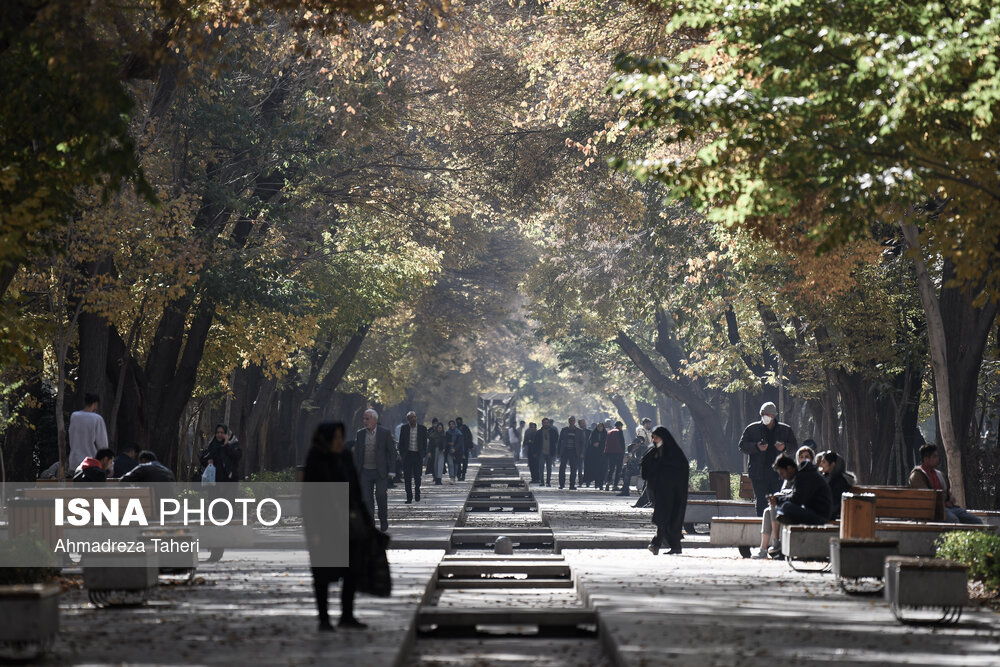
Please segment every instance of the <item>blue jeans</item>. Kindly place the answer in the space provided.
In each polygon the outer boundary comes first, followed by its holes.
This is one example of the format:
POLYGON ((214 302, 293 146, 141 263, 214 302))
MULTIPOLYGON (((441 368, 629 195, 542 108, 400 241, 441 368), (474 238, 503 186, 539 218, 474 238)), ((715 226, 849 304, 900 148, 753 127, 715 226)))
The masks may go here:
POLYGON ((801 505, 795 504, 789 501, 785 501, 779 505, 776 513, 775 520, 784 524, 803 525, 822 525, 828 522, 828 517, 823 517, 813 510, 801 505))
POLYGON ((362 499, 371 515, 375 515, 374 507, 377 501, 378 509, 378 517, 381 530, 385 531, 388 527, 387 512, 387 478, 378 474, 377 470, 362 469, 359 476, 362 493, 362 499))
POLYGON ((540 471, 540 481, 542 481, 548 485, 551 485, 552 470, 555 462, 555 455, 553 454, 546 455, 542 453, 541 458, 542 468, 540 471))
POLYGON ((974 524, 983 524, 982 520, 978 517, 971 514, 965 509, 961 507, 956 506, 945 509, 945 522, 951 523, 974 524))

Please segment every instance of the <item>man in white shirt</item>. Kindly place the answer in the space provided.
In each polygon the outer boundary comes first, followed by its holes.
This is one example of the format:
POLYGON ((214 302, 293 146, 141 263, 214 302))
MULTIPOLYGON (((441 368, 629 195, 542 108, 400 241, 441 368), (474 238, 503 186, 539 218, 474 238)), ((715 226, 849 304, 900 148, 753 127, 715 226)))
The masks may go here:
POLYGON ((403 463, 403 472, 407 499, 406 504, 412 503, 414 499, 419 502, 421 498, 420 489, 424 463, 427 457, 427 430, 425 426, 419 423, 415 412, 411 411, 406 415, 407 421, 400 429, 398 440, 398 454, 403 463))
POLYGON ((104 420, 97 412, 99 405, 99 396, 92 394, 86 394, 84 400, 84 409, 71 414, 68 433, 69 445, 68 476, 72 474, 87 457, 95 457, 97 451, 108 447, 108 441, 106 427, 104 420))

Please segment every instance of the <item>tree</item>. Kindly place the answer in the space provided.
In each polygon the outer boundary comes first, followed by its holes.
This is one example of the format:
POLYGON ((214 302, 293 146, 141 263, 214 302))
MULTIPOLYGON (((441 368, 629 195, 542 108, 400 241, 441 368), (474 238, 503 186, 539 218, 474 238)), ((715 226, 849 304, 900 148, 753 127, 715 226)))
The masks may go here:
POLYGON ((929 328, 943 444, 950 462, 948 475, 959 500, 964 492, 961 456, 968 440, 967 386, 975 387, 985 337, 995 317, 1000 284, 1000 225, 995 214, 1000 197, 994 153, 1000 127, 995 92, 1000 81, 995 56, 1000 39, 1000 9, 987 3, 972 1, 955 4, 780 2, 721 7, 709 0, 687 3, 670 24, 674 30, 703 32, 708 38, 675 60, 622 55, 611 88, 614 94, 635 99, 642 106, 631 127, 653 131, 662 145, 692 144, 698 149, 679 158, 616 163, 668 184, 672 198, 689 200, 715 222, 746 227, 789 248, 803 248, 817 240, 821 251, 853 238, 864 238, 875 219, 903 226, 915 257, 941 257, 949 266, 943 273, 917 270, 929 328), (937 319, 933 304, 936 287, 959 316, 937 319))

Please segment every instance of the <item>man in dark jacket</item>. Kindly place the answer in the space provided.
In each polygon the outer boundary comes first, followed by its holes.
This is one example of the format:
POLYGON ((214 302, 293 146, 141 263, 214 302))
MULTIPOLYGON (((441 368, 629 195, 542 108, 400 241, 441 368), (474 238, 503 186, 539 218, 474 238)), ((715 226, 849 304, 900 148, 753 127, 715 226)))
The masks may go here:
POLYGON ((794 459, 785 453, 776 458, 773 466, 782 479, 790 482, 792 491, 788 499, 777 506, 775 520, 784 524, 822 525, 829 521, 832 514, 832 495, 828 484, 814 464, 808 459, 797 465, 794 459))
POLYGON ((427 455, 427 428, 422 424, 418 424, 415 412, 411 411, 407 413, 407 423, 400 428, 399 445, 399 456, 403 463, 403 473, 407 499, 405 503, 410 504, 413 500, 420 501, 420 488, 424 462, 427 455))
POLYGON ((576 489, 576 476, 580 457, 584 450, 584 435, 582 430, 577 428, 575 416, 570 416, 568 420, 568 424, 560 433, 558 443, 558 455, 560 460, 559 473, 559 489, 565 488, 565 472, 568 463, 570 469, 569 484, 570 491, 576 489))
POLYGON ((552 469, 558 446, 559 433, 548 418, 543 418, 541 427, 535 434, 535 447, 539 454, 539 484, 544 482, 545 486, 551 487, 551 481, 552 469))
POLYGON ((87 457, 83 461, 72 479, 73 482, 94 483, 98 483, 105 482, 108 477, 108 472, 111 468, 115 454, 110 448, 102 448, 96 452, 95 457, 87 457))
POLYGON ((535 437, 538 431, 537 426, 534 422, 531 422, 525 431, 523 437, 522 447, 528 462, 531 483, 539 483, 541 479, 540 466, 540 449, 535 437))
POLYGON ((377 502, 380 528, 383 532, 388 530, 387 495, 387 480, 395 475, 396 447, 392 436, 392 432, 378 424, 378 413, 372 409, 367 409, 363 416, 364 427, 356 433, 354 449, 352 453, 362 488, 363 500, 370 514, 375 515, 375 506, 377 502))
POLYGON ((126 474, 138 465, 138 457, 140 450, 139 446, 131 442, 125 444, 120 450, 113 463, 113 477, 120 478, 126 474))
POLYGON ((455 417, 456 425, 463 435, 464 449, 462 457, 462 461, 459 467, 460 472, 459 479, 464 481, 470 456, 474 457, 477 455, 476 448, 476 442, 470 429, 463 421, 462 417, 455 417))
POLYGON ((128 473, 121 478, 121 483, 167 483, 176 481, 174 474, 168 468, 158 461, 155 455, 152 451, 142 451, 139 456, 139 464, 128 473))
POLYGON ((781 486, 781 480, 772 467, 778 455, 787 451, 792 452, 796 451, 798 445, 792 429, 786 424, 777 422, 777 408, 773 402, 765 402, 760 409, 761 420, 747 426, 738 445, 741 452, 748 456, 748 474, 753 485, 757 515, 762 516, 768 503, 768 497, 779 490, 781 486))

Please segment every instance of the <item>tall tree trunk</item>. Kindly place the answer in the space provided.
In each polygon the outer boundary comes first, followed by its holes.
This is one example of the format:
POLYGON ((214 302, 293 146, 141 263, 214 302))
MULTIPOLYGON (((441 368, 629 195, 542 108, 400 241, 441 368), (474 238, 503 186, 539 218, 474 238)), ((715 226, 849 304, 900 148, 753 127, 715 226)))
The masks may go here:
POLYGON ((918 288, 926 319, 931 361, 937 398, 938 427, 946 455, 949 484, 958 504, 965 505, 964 451, 969 442, 969 431, 977 392, 979 372, 987 339, 997 314, 997 301, 990 301, 980 309, 973 305, 974 293, 970 287, 959 288, 946 286, 955 275, 950 261, 946 260, 940 294, 927 268, 917 226, 902 220, 899 224, 907 244, 912 252, 918 288))
MULTIPOLYGON (((634 434, 637 426, 636 421, 627 403, 621 395, 612 393, 609 397, 618 412, 619 416, 628 432, 634 434)), ((626 437, 626 445, 630 444, 629 437, 626 437)))
POLYGON ((725 449, 725 435, 716 410, 712 405, 683 383, 669 377, 659 370, 645 352, 624 331, 618 331, 615 341, 657 390, 673 398, 686 404, 694 422, 698 427, 706 441, 707 463, 713 469, 721 469, 727 457, 723 453, 725 449))

